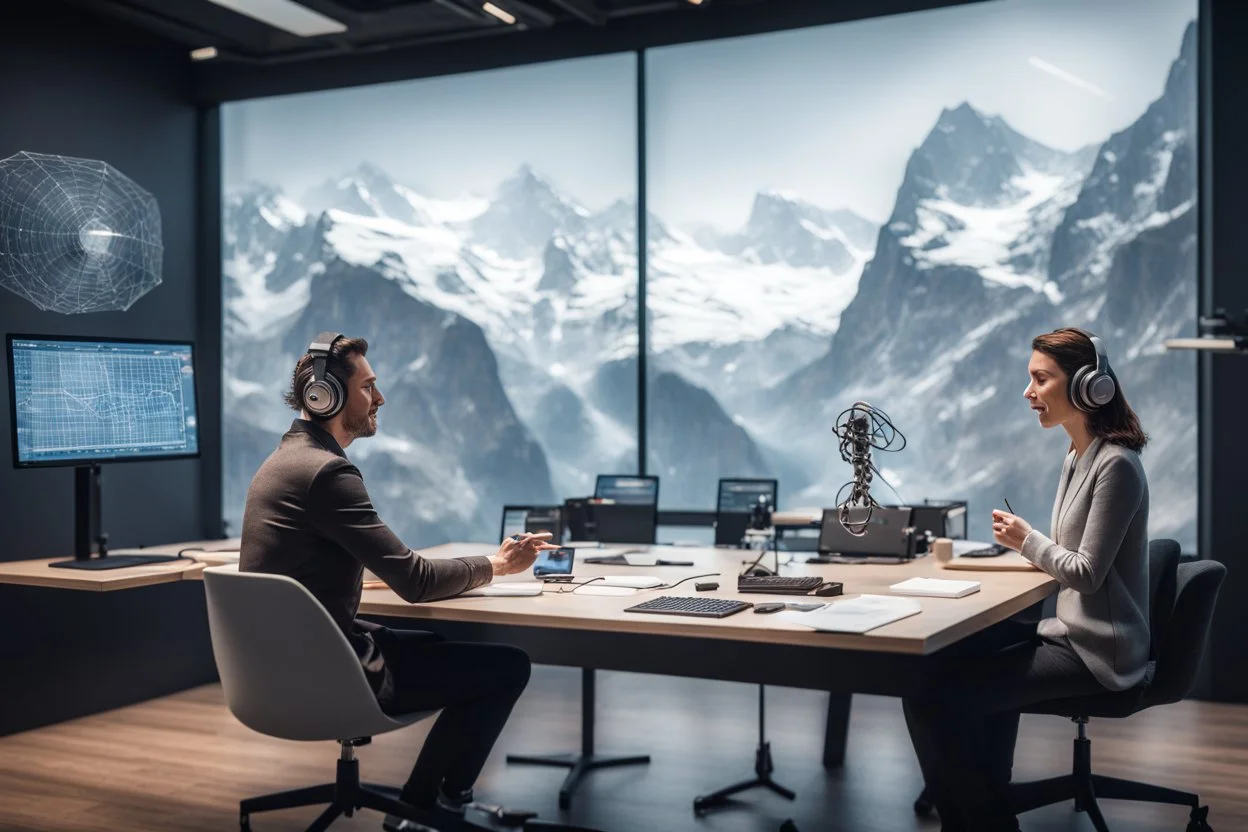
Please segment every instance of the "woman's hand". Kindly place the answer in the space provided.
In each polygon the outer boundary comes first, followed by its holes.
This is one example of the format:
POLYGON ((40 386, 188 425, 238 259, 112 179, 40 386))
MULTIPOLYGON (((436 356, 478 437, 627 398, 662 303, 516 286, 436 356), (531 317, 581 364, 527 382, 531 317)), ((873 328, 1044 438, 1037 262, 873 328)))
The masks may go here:
POLYGON ((1017 551, 1021 551, 1025 538, 1032 529, 1029 523, 1020 517, 1005 511, 992 510, 994 540, 1001 545, 1017 551))
POLYGON ((514 574, 522 572, 532 566, 539 551, 559 548, 547 542, 553 537, 549 531, 531 534, 526 533, 507 538, 500 547, 497 553, 489 558, 495 576, 514 574))

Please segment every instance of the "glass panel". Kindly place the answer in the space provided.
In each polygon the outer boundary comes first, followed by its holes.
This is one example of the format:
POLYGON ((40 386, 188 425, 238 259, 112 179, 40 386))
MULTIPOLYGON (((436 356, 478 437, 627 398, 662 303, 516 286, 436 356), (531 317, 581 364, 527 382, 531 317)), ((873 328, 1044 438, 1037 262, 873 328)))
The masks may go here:
POLYGON ((335 330, 370 341, 368 357, 387 402, 380 410, 378 435, 352 443, 346 453, 360 468, 380 515, 412 547, 450 540, 497 541, 503 504, 541 504, 592 493, 596 473, 636 471, 636 57, 628 54, 456 76, 237 103, 223 108, 225 350, 224 355, 224 505, 231 533, 239 533, 247 484, 296 415, 281 402, 295 362, 320 330, 335 330))
POLYGON ((1141 457, 1151 480, 1151 534, 1177 537, 1189 551, 1196 541, 1196 432, 1195 357, 1163 350, 1163 339, 1194 332, 1197 293, 1196 44, 1194 0, 1142 0, 1126 15, 1119 0, 1006 0, 818 28, 658 49, 647 52, 648 208, 657 218, 646 271, 650 331, 648 451, 665 506, 711 508, 719 477, 777 476, 780 506, 831 506, 850 475, 831 430, 839 413, 859 399, 885 410, 910 441, 900 453, 877 453, 872 495, 881 503, 966 498, 971 538, 990 539, 990 509, 1010 504, 1046 532, 1068 436, 1039 430, 1023 396, 1032 337, 1062 325, 1083 326, 1104 338, 1113 368, 1152 441, 1141 457))

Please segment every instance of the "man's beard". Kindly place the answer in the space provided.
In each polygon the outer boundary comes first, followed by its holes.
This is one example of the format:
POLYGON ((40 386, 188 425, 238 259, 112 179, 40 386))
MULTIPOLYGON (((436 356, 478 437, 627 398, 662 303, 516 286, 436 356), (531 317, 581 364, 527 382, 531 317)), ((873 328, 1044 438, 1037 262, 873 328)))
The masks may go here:
POLYGON ((376 425, 370 412, 365 412, 361 417, 355 418, 348 417, 344 419, 344 427, 351 436, 357 438, 372 437, 376 432, 376 425))

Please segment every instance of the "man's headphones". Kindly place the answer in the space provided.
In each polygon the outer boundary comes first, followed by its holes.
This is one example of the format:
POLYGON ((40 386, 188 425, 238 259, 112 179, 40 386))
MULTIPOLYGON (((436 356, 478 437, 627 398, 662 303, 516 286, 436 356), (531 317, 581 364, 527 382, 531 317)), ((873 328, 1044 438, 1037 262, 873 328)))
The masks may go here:
POLYGON ((1069 378, 1069 398, 1077 408, 1085 412, 1093 412, 1111 402, 1116 394, 1116 382, 1111 369, 1103 343, 1097 336, 1079 331, 1090 340, 1097 356, 1095 365, 1083 365, 1069 378))
POLYGON ((313 378, 305 387, 302 394, 302 405, 309 414, 315 417, 325 419, 331 418, 341 410, 345 402, 345 392, 342 382, 331 372, 327 372, 326 364, 332 347, 336 341, 344 337, 340 332, 322 332, 311 342, 306 354, 313 356, 313 378))

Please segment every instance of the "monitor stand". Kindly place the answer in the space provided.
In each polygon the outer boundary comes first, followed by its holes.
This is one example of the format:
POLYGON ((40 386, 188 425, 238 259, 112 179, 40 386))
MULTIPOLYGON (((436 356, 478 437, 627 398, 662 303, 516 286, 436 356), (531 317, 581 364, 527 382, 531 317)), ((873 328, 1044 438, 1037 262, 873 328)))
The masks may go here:
POLYGON ((100 532, 101 518, 101 470, 98 464, 74 468, 74 495, 75 516, 74 529, 74 559, 49 563, 50 567, 96 570, 120 568, 131 566, 174 561, 180 559, 175 555, 124 555, 109 557, 107 546, 108 534, 100 532), (92 558, 92 543, 98 547, 98 557, 92 558))

